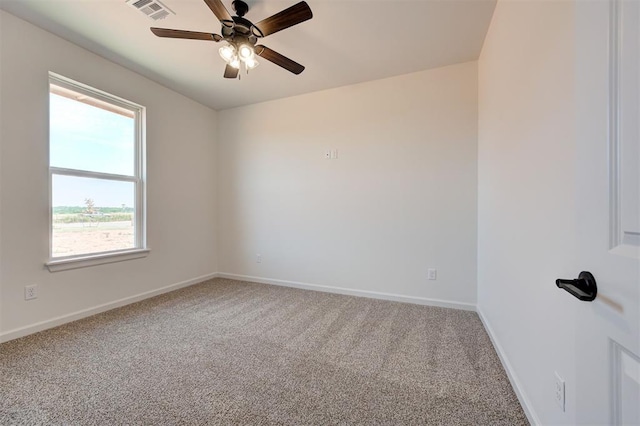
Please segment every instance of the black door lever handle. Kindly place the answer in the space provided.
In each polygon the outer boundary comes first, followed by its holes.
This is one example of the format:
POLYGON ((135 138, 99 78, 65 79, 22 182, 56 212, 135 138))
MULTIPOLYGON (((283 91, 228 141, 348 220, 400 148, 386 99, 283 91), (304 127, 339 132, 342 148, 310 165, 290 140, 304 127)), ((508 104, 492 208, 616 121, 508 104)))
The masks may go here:
POLYGON ((597 287, 595 278, 590 272, 582 271, 579 275, 578 279, 573 279, 569 280, 565 279, 557 279, 556 282, 557 287, 563 289, 582 301, 593 301, 597 295, 597 287))

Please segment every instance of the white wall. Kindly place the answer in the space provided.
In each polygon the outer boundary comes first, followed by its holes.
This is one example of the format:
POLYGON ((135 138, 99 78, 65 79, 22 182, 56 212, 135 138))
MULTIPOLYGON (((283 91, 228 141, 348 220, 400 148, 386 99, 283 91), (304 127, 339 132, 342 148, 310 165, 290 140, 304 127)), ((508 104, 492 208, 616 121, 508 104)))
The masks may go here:
POLYGON ((217 113, 153 82, 12 16, 0 10, 0 91, 1 95, 0 152, 1 211, 0 222, 0 299, 0 336, 16 336, 12 331, 40 322, 216 272, 216 172, 214 167, 216 155, 217 113), (55 273, 49 273, 44 264, 48 256, 48 71, 52 71, 140 104, 147 107, 148 242, 151 252, 147 258, 55 273), (38 300, 23 301, 23 287, 30 284, 39 284, 38 300))
POLYGON ((572 307, 575 300, 561 295, 555 285, 555 278, 574 276, 576 199, 575 180, 577 163, 575 128, 575 2, 560 1, 502 1, 498 3, 479 61, 478 268, 478 307, 506 359, 527 407, 532 410, 532 420, 544 424, 571 424, 575 422, 574 329, 572 307), (567 381, 566 413, 562 413, 553 400, 554 370, 567 381))
POLYGON ((226 273, 348 289, 474 304, 476 299, 476 256, 477 64, 472 62, 223 111, 219 115, 219 263, 221 272, 226 273), (426 281, 427 267, 438 268, 438 280, 426 281), (324 160, 325 150, 337 149, 339 159, 324 160), (256 263, 256 253, 262 254, 262 263, 256 263))

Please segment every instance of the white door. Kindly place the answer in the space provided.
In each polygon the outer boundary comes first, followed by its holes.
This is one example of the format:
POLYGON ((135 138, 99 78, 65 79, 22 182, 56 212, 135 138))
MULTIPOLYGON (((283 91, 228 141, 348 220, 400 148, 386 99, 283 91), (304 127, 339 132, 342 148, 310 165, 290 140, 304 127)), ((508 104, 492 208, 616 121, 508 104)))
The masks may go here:
MULTIPOLYGON (((576 275, 582 270, 591 272, 596 279, 598 293, 594 302, 575 301, 576 323, 575 384, 567 383, 566 394, 575 405, 577 422, 581 424, 640 424, 640 28, 640 0, 576 1, 576 109, 578 172, 576 179, 577 232, 576 275)), ((568 292, 560 296, 572 297, 568 292)))

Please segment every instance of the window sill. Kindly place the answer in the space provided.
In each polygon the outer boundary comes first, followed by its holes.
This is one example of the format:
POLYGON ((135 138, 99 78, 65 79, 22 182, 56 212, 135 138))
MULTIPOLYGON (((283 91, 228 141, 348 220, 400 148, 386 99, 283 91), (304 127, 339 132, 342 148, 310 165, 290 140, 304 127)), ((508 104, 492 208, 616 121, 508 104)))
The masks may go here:
POLYGON ((110 263, 125 261, 146 257, 150 251, 149 249, 131 249, 133 250, 122 251, 115 253, 105 253, 76 257, 68 259, 51 260, 45 264, 50 272, 54 272, 87 267, 110 263))

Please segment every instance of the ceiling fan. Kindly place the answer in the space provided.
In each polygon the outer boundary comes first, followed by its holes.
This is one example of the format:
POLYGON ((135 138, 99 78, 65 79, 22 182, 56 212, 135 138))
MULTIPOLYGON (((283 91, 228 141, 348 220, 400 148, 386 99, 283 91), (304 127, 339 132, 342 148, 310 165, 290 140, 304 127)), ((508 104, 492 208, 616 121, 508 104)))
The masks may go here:
POLYGON ((231 3, 237 16, 231 16, 221 0, 203 0, 222 24, 221 35, 211 33, 151 27, 151 31, 159 37, 204 40, 219 42, 226 40, 227 44, 219 49, 220 56, 226 61, 226 67, 224 73, 224 78, 237 78, 241 67, 247 70, 255 68, 258 64, 255 55, 259 56, 297 75, 301 73, 306 67, 261 44, 256 45, 258 39, 262 38, 310 19, 314 16, 306 1, 302 1, 267 18, 255 24, 243 17, 249 10, 248 4, 241 0, 235 0, 231 3))

